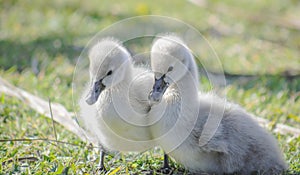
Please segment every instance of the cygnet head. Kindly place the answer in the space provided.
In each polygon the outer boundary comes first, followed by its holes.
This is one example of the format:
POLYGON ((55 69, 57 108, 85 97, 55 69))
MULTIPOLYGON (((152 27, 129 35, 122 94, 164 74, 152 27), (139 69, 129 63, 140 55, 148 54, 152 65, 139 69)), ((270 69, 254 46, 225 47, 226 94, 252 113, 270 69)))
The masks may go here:
POLYGON ((129 53, 122 45, 118 40, 110 38, 102 40, 93 46, 89 52, 89 56, 90 64, 89 68, 90 76, 90 89, 88 94, 86 98, 86 102, 90 105, 96 103, 102 91, 106 89, 110 88, 116 85, 122 81, 126 78, 126 74, 128 70, 128 66, 130 66, 130 60, 131 58, 129 53))
POLYGON ((193 59, 193 55, 191 53, 188 48, 180 38, 174 35, 166 35, 156 39, 151 49, 151 68, 154 73, 155 77, 155 82, 153 86, 153 89, 149 95, 149 100, 153 103, 161 102, 160 101, 164 93, 169 86, 173 83, 178 81, 188 72, 188 68, 191 61, 189 60, 193 59))

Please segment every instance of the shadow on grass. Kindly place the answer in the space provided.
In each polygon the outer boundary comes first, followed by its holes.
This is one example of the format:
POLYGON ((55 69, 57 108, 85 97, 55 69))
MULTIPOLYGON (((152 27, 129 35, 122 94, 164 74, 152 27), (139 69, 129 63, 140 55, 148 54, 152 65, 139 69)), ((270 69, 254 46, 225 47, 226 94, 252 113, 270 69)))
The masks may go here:
MULTIPOLYGON (((300 91, 300 74, 289 75, 284 73, 286 72, 275 74, 252 74, 247 75, 242 72, 239 74, 231 74, 226 72, 220 73, 222 72, 216 72, 208 70, 203 68, 203 66, 198 64, 200 79, 202 75, 205 79, 209 79, 208 77, 212 78, 213 82, 215 87, 223 88, 228 85, 233 85, 240 89, 246 90, 245 91, 262 87, 276 94, 282 91, 287 91, 292 94, 299 93, 300 91), (225 82, 221 80, 225 77, 225 82)), ((206 87, 209 89, 212 87, 206 87)))
POLYGON ((228 82, 230 83, 228 84, 235 84, 240 88, 247 90, 252 89, 259 86, 263 86, 270 91, 276 94, 283 90, 286 90, 291 93, 296 93, 300 91, 300 79, 298 78, 292 78, 280 75, 263 75, 259 76, 254 76, 250 78, 244 78, 244 81, 242 76, 240 77, 230 78, 228 82))
POLYGON ((13 66, 17 67, 18 71, 20 71, 27 67, 31 67, 35 64, 33 60, 40 61, 51 60, 57 56, 61 55, 71 60, 76 60, 80 53, 83 48, 72 45, 74 37, 72 36, 65 37, 57 36, 45 36, 47 37, 42 37, 32 41, 23 43, 17 40, 13 41, 14 40, 0 40, 0 68, 7 69, 13 66))

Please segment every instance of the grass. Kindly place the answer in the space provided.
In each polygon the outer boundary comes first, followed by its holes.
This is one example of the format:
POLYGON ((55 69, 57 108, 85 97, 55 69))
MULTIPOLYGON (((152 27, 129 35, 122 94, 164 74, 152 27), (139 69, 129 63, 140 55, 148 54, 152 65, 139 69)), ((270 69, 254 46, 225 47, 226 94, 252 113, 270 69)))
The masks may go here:
MULTIPOLYGON (((209 41, 219 56, 225 71, 229 73, 262 75, 248 81, 233 80, 225 87, 219 89, 221 94, 226 94, 228 99, 239 104, 252 113, 269 120, 274 123, 281 123, 298 128, 300 127, 300 78, 289 79, 282 77, 282 73, 295 74, 300 74, 300 34, 297 18, 300 14, 299 9, 300 3, 294 0, 286 1, 250 1, 204 1, 205 5, 199 7, 185 1, 133 1, 89 1, 88 3, 77 0, 41 2, 36 0, 10 1, 0 0, 0 32, 0 76, 6 79, 15 85, 45 99, 49 97, 55 102, 63 104, 68 110, 72 111, 72 76, 76 63, 76 59, 87 42, 92 36, 105 27, 113 23, 128 17, 151 14, 158 15, 164 15, 180 19, 196 27, 209 41)), ((98 158, 98 151, 88 146, 62 127, 57 124, 58 139, 64 141, 79 145, 78 146, 42 141, 0 142, 0 174, 60 174, 64 173, 75 174, 95 174, 98 158), (26 157, 33 157, 37 159, 20 160, 26 157)), ((55 139, 53 132, 51 120, 35 112, 16 99, 0 94, 0 139, 27 138, 44 138, 55 139)), ((139 174, 148 169, 158 169, 162 163, 162 151, 158 148, 139 154, 113 154, 106 157, 106 166, 111 173, 122 174, 139 174)), ((279 143, 290 166, 289 174, 300 173, 300 138, 289 135, 282 135, 273 132, 279 143)), ((206 78, 201 78, 204 90, 212 89, 206 78)), ((181 172, 183 167, 173 162, 172 166, 181 172)))

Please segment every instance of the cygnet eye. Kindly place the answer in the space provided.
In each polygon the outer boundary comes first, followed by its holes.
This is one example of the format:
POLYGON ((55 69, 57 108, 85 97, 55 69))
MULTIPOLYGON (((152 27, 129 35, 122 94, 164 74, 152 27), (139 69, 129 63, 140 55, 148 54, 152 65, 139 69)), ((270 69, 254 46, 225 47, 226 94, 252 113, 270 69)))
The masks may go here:
POLYGON ((111 70, 107 72, 107 76, 111 75, 112 74, 112 70, 111 70))
POLYGON ((173 66, 171 66, 168 68, 168 72, 172 71, 173 70, 173 66))

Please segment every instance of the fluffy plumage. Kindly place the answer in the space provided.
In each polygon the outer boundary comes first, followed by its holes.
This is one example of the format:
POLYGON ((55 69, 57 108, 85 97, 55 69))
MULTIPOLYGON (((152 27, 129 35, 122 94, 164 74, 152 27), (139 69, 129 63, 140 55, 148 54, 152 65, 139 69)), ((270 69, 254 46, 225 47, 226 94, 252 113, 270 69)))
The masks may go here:
POLYGON ((151 85, 153 81, 153 75, 147 70, 140 68, 136 68, 132 66, 131 57, 127 50, 123 47, 119 41, 110 38, 106 38, 94 45, 89 52, 90 66, 90 85, 86 89, 82 98, 79 103, 81 108, 81 116, 87 128, 97 136, 101 145, 110 150, 127 151, 143 151, 153 147, 148 141, 152 139, 148 128, 144 126, 147 123, 145 115, 149 110, 148 100, 147 96, 151 89, 151 85))
POLYGON ((157 103, 150 112, 150 119, 162 115, 159 121, 151 127, 151 133, 161 147, 168 152, 170 156, 183 165, 190 171, 194 173, 215 173, 219 174, 228 173, 250 174, 254 172, 258 172, 271 175, 280 173, 287 168, 287 166, 279 149, 276 140, 265 130, 258 125, 249 114, 240 107, 211 94, 206 94, 198 93, 198 89, 197 68, 192 55, 185 44, 177 36, 167 35, 159 38, 154 42, 151 52, 151 67, 155 74, 155 83, 150 98, 153 103, 157 103), (204 126, 209 117, 218 122, 218 117, 222 117, 220 124, 212 138, 205 144, 201 143, 200 139, 204 126), (158 86, 162 84, 167 85, 167 89, 164 91, 158 86), (174 128, 174 134, 170 134, 166 137, 166 133, 170 132, 174 128), (185 133, 190 131, 190 134, 185 138, 185 133), (162 79, 166 83, 159 83, 162 79), (192 123, 196 116, 196 123, 192 123), (161 101, 157 98, 161 97, 161 101))

